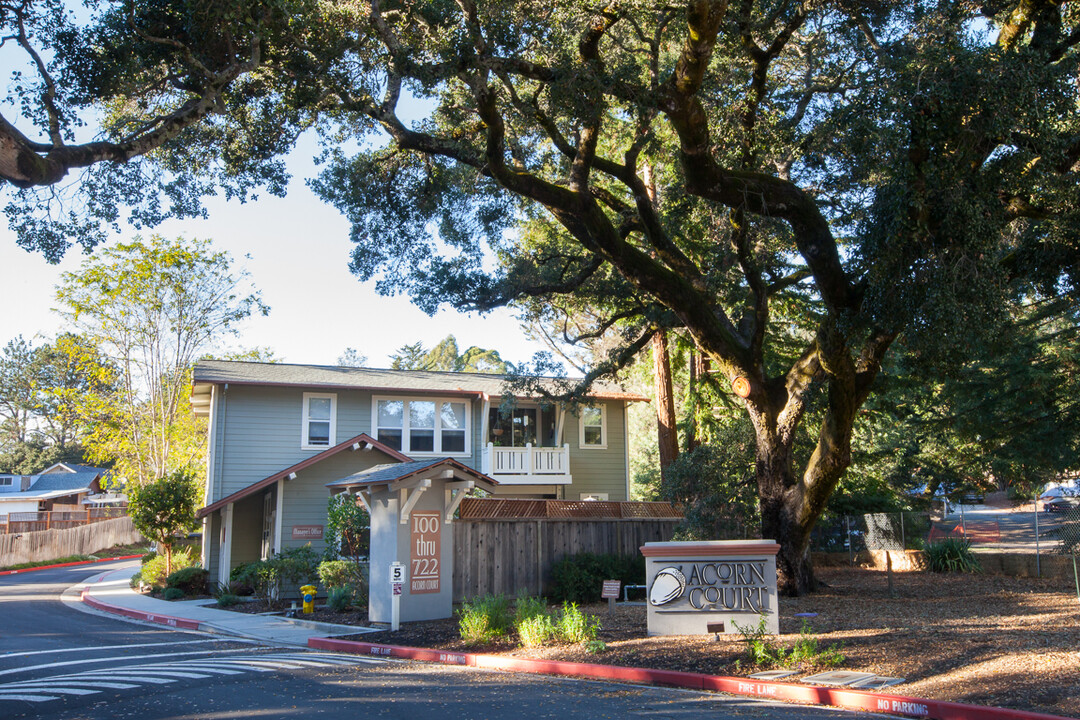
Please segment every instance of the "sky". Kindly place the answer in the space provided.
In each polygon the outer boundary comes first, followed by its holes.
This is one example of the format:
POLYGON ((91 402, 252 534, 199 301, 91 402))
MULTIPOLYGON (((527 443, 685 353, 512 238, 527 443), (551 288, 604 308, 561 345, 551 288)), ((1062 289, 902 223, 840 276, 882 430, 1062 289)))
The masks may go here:
MULTIPOLYGON (((317 199, 303 180, 316 174, 312 147, 298 149, 289 160, 293 178, 285 199, 265 195, 247 204, 215 198, 208 202, 209 219, 168 223, 143 233, 213 240, 215 248, 228 251, 239 266, 245 268, 271 311, 267 317, 252 317, 241 326, 241 336, 228 342, 230 349, 270 348, 280 362, 333 365, 348 346, 365 356, 369 367, 389 367, 391 354, 404 345, 421 341, 427 349, 453 333, 461 350, 473 345, 498 350, 503 358, 519 364, 545 348, 530 339, 512 313, 506 310, 483 316, 444 311, 431 318, 413 306, 405 295, 387 299, 375 293, 374 282, 362 283, 347 270, 352 244, 348 237, 349 223, 332 207, 317 199)), ((63 321, 54 311, 54 289, 64 271, 77 271, 85 256, 78 247, 71 249, 60 264, 54 266, 16 246, 14 234, 4 225, 0 229, 0 264, 5 300, 0 316, 0 345, 20 335, 38 344, 65 330, 63 321)), ((128 228, 111 242, 131 239, 137 232, 128 228)), ((6 199, 0 191, 0 205, 6 199)))

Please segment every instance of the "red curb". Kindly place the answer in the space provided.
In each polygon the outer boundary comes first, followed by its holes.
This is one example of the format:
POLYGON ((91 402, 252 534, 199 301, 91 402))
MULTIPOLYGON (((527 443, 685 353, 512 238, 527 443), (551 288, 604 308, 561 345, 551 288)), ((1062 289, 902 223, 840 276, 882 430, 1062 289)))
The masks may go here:
POLYGON ((465 653, 456 653, 328 638, 310 638, 308 646, 317 649, 463 665, 481 668, 672 686, 814 705, 825 705, 849 709, 886 713, 938 720, 1070 720, 1063 716, 871 692, 782 683, 763 682, 751 679, 670 671, 465 653))
POLYGON ((152 622, 182 629, 198 630, 201 624, 197 621, 165 615, 149 613, 129 609, 109 604, 90 596, 87 590, 83 590, 81 597, 82 602, 97 609, 114 614, 119 614, 130 618, 152 622))
POLYGON ((11 570, 0 571, 0 575, 5 575, 18 574, 42 570, 106 562, 139 558, 144 556, 140 554, 130 555, 71 562, 11 570))

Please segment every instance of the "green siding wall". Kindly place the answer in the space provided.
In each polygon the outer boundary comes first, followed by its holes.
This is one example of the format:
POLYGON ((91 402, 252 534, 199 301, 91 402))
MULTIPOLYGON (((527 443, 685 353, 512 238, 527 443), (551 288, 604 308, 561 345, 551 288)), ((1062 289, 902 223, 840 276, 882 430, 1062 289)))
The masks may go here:
MULTIPOLYGON (((217 393, 214 428, 215 462, 211 503, 317 454, 319 450, 301 449, 303 392, 327 392, 322 388, 238 386, 234 385, 217 393)), ((568 412, 565 419, 564 441, 570 445, 573 485, 563 487, 566 499, 577 499, 581 493, 607 493, 610 500, 627 500, 626 423, 624 402, 607 401, 607 450, 580 449, 577 417, 568 412)), ((336 429, 332 443, 336 444, 362 433, 374 434, 371 427, 371 392, 337 389, 336 429)), ((481 436, 483 401, 471 400, 471 455, 460 459, 469 466, 480 469, 484 440, 481 436)), ((299 501, 306 509, 296 511, 299 517, 325 516, 325 494, 286 490, 286 506, 299 501), (321 507, 316 511, 312 505, 317 494, 321 507)), ((327 483, 359 470, 353 452, 343 452, 325 472, 320 465, 318 471, 327 483)), ((298 520, 293 524, 320 524, 298 520)), ((497 406, 498 398, 492 398, 492 405, 497 406)), ((418 397, 416 393, 401 397, 418 397)))

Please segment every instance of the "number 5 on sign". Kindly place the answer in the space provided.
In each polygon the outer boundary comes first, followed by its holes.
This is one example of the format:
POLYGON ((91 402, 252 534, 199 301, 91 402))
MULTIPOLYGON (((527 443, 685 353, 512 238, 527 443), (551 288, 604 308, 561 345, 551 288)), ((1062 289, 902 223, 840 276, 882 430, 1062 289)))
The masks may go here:
POLYGON ((395 562, 390 565, 390 581, 392 585, 404 583, 405 581, 405 565, 399 562, 395 562))

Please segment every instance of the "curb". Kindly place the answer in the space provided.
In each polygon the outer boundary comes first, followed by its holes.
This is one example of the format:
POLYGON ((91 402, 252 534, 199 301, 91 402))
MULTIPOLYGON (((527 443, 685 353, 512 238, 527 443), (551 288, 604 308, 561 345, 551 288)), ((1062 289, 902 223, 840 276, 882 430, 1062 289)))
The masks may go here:
MULTIPOLYGON (((165 625, 180 629, 195 630, 238 637, 256 637, 249 634, 240 632, 206 621, 201 621, 126 608, 94 598, 89 589, 83 589, 80 594, 80 600, 85 604, 95 609, 112 614, 117 614, 133 619, 165 625)), ((332 632, 333 627, 327 624, 293 618, 279 618, 294 625, 324 632, 332 632)), ((349 634, 357 635, 357 628, 348 625, 349 634)))
POLYGON ((99 563, 140 558, 144 556, 141 554, 121 556, 63 563, 11 570, 0 571, 0 576, 25 573, 42 570, 67 567, 99 563))
POLYGON ((114 614, 122 615, 129 618, 161 624, 180 629, 199 630, 202 624, 198 621, 182 618, 133 610, 109 604, 99 600, 90 595, 88 590, 83 590, 80 597, 83 603, 93 608, 114 614))
POLYGON ((731 694, 764 698, 770 700, 839 707, 847 709, 886 713, 937 720, 1070 720, 1062 716, 1008 709, 861 691, 759 681, 747 678, 716 676, 684 672, 620 667, 581 663, 452 652, 324 638, 312 638, 307 645, 315 649, 390 657, 506 671, 556 675, 591 679, 673 686, 686 689, 723 692, 731 694))

